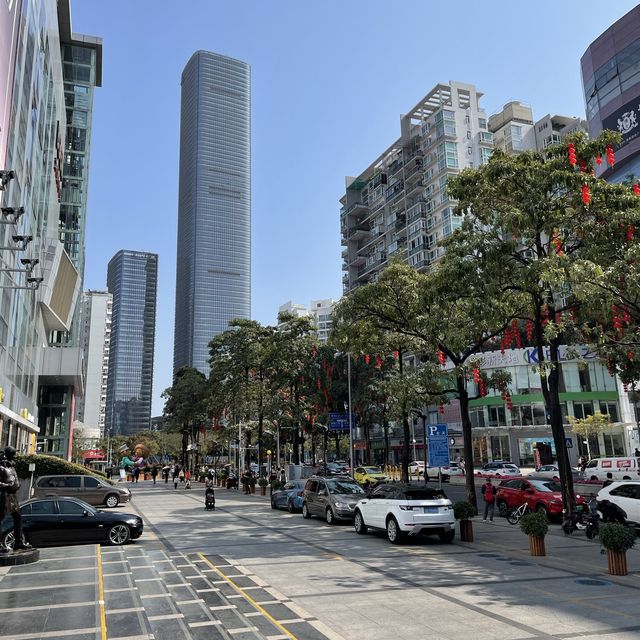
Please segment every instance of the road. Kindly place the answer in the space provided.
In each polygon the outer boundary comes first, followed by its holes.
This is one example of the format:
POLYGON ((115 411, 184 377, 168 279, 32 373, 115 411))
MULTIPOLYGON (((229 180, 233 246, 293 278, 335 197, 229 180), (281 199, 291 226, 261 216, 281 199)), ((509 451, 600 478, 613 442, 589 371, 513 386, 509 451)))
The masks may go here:
MULTIPOLYGON (((474 640, 486 638, 516 639, 535 638, 597 638, 614 633, 616 638, 640 638, 640 616, 637 612, 639 555, 630 551, 630 577, 612 579, 606 575, 606 561, 597 544, 577 535, 567 539, 555 531, 547 537, 548 556, 538 561, 529 557, 526 536, 500 518, 492 524, 475 521, 475 543, 444 545, 435 538, 415 539, 399 547, 391 546, 381 532, 358 537, 349 524, 330 526, 316 519, 304 520, 300 515, 271 510, 267 498, 218 489, 216 512, 203 511, 203 489, 176 490, 162 486, 135 486, 133 505, 147 521, 149 541, 158 540, 170 554, 203 554, 251 581, 253 589, 265 588, 295 611, 300 624, 306 623, 304 633, 288 627, 293 637, 308 640, 318 637, 352 640, 370 636, 379 640, 429 638, 458 639, 464 629, 473 629, 474 640)), ((463 497, 464 487, 446 487, 452 499, 463 497)), ((143 539, 135 546, 143 549, 147 542, 143 539)))

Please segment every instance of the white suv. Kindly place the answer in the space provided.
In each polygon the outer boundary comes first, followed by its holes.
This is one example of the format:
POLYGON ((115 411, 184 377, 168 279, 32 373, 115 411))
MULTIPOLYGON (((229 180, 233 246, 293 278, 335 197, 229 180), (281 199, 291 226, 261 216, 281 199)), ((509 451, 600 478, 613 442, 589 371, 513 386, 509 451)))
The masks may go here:
POLYGON ((636 527, 640 527, 640 482, 628 481, 617 481, 601 489, 596 496, 598 503, 608 500, 622 509, 626 512, 628 521, 632 522, 636 527))
POLYGON ((407 533, 412 536, 422 533, 437 534, 443 542, 452 542, 455 536, 455 522, 452 504, 443 491, 421 485, 399 483, 379 485, 370 496, 358 502, 354 512, 354 521, 355 531, 359 534, 365 534, 369 528, 385 530, 389 541, 394 544, 400 543, 407 533))

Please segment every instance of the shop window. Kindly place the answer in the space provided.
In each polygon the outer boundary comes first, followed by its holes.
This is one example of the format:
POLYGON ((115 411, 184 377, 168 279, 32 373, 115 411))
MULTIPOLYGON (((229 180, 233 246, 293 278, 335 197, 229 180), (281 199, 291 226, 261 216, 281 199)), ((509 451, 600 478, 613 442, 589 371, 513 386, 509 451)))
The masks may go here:
POLYGON ((613 402, 604 402, 600 401, 600 411, 604 414, 608 414, 610 422, 614 423, 619 422, 619 417, 617 403, 613 402))
POLYGON ((479 408, 471 409, 469 413, 471 422, 472 428, 482 428, 486 427, 485 415, 483 407, 479 408))
POLYGON ((606 432, 603 436, 604 441, 605 455, 610 456, 625 456, 625 451, 622 434, 618 433, 611 434, 606 432))
POLYGON ((506 426, 506 412, 504 406, 490 406, 489 409, 489 427, 506 426))
POLYGON ((491 454, 492 460, 509 460, 511 459, 509 443, 509 436, 490 436, 491 454))

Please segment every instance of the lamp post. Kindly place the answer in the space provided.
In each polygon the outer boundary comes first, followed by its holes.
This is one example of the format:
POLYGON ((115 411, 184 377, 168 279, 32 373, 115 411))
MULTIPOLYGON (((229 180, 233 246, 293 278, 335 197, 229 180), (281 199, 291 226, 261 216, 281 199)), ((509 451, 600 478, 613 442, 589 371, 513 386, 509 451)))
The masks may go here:
POLYGON ((348 403, 349 425, 350 461, 350 467, 352 478, 354 473, 354 454, 353 431, 352 408, 351 376, 351 355, 349 351, 347 354, 348 374, 348 403))

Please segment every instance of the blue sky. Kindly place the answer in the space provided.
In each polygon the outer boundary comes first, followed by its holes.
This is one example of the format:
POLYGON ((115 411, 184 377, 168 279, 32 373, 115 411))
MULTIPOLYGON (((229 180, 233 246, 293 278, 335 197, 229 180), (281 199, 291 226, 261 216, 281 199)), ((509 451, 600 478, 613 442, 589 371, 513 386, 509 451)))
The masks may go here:
POLYGON ((206 49, 246 61, 252 66, 252 317, 263 323, 273 323, 280 303, 341 296, 339 205, 346 175, 357 175, 399 136, 399 118, 437 83, 457 80, 474 84, 485 94, 481 103, 489 115, 514 98, 532 105, 536 119, 550 113, 584 116, 579 60, 590 42, 637 3, 630 0, 598 0, 457 2, 354 0, 181 0, 72 1, 73 31, 104 38, 103 85, 95 94, 90 177, 85 288, 105 288, 107 262, 121 248, 159 253, 159 291, 157 315, 153 414, 162 413, 161 391, 171 384, 172 370, 178 175, 180 74, 194 50, 206 49))

